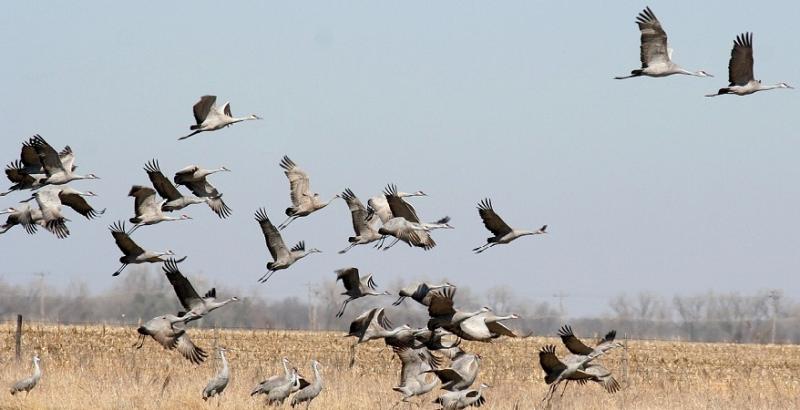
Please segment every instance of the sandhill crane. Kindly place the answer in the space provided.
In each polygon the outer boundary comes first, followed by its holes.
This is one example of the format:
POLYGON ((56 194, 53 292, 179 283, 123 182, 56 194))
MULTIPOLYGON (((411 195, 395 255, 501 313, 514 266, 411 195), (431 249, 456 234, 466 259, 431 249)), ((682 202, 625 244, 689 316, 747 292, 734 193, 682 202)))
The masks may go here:
MULTIPOLYGON (((125 254, 118 259, 122 265, 112 276, 118 276, 127 265, 131 264, 154 263, 165 262, 164 256, 175 256, 174 250, 167 250, 162 252, 150 251, 146 251, 134 242, 126 231, 124 222, 118 221, 110 226, 111 233, 118 247, 125 254)), ((187 258, 183 257, 175 262, 181 262, 187 258)))
POLYGON ((259 224, 266 241, 266 245, 273 259, 273 262, 268 262, 266 266, 268 270, 258 281, 264 283, 278 270, 286 269, 299 260, 313 253, 320 253, 320 250, 313 248, 306 250, 304 241, 301 241, 292 248, 288 249, 285 244, 280 233, 271 222, 268 217, 264 208, 260 208, 255 214, 255 219, 259 224))
POLYGON ((321 364, 316 360, 312 360, 311 364, 315 377, 313 382, 302 388, 301 387, 293 397, 290 403, 292 407, 305 402, 306 404, 305 408, 308 409, 311 403, 321 392, 323 388, 323 379, 321 373, 321 364))
POLYGON ((100 179, 96 175, 92 173, 84 175, 75 174, 73 165, 74 161, 74 155, 68 145, 65 149, 67 153, 65 157, 60 156, 58 152, 41 137, 37 135, 32 138, 30 142, 37 153, 41 162, 46 178, 41 182, 44 184, 61 185, 75 180, 88 179, 100 179))
POLYGON ((216 170, 205 170, 193 165, 185 168, 177 173, 173 179, 176 184, 186 186, 196 197, 205 198, 210 208, 221 218, 225 218, 231 214, 231 209, 226 205, 222 199, 222 194, 212 185, 207 181, 206 176, 218 171, 216 170), (191 173, 187 172, 192 169, 191 173))
POLYGON ((261 383, 251 392, 251 396, 261 393, 267 395, 267 404, 281 404, 294 392, 302 389, 308 386, 308 382, 301 378, 298 374, 296 368, 288 369, 287 367, 288 359, 284 358, 284 367, 288 373, 284 376, 273 377, 261 383))
POLYGON ((299 168, 288 156, 284 156, 281 161, 280 165, 288 179, 290 184, 290 196, 293 206, 286 209, 285 213, 288 217, 285 221, 278 226, 279 231, 286 228, 291 222, 300 217, 304 217, 325 207, 333 200, 342 197, 338 193, 331 199, 326 202, 321 200, 318 193, 311 192, 309 178, 306 172, 299 168))
POLYGON ((748 95, 760 91, 783 88, 788 89, 794 88, 783 82, 773 85, 762 85, 761 81, 754 78, 753 69, 753 50, 752 33, 742 33, 736 37, 731 53, 731 57, 729 61, 729 86, 718 90, 717 94, 709 94, 705 97, 712 97, 725 94, 732 94, 740 96, 748 95))
POLYGON ((425 328, 414 330, 413 335, 415 339, 415 343, 413 347, 425 346, 429 350, 433 351, 447 349, 451 349, 457 346, 461 343, 461 339, 446 330, 439 328, 432 330, 425 328), (449 336, 455 339, 453 342, 446 345, 443 343, 444 338, 449 336))
POLYGON ((222 366, 220 370, 207 384, 202 393, 202 397, 204 401, 211 397, 221 395, 227 386, 229 381, 229 366, 224 354, 226 349, 219 346, 218 351, 222 366))
POLYGON ((453 347, 454 352, 450 366, 446 368, 434 369, 429 371, 437 376, 440 380, 442 384, 441 389, 449 391, 461 391, 470 387, 474 382, 480 370, 482 358, 479 354, 468 353, 457 347, 453 347))
POLYGON ((399 306, 406 298, 410 298, 425 306, 430 306, 431 292, 433 290, 455 286, 447 282, 440 284, 429 284, 425 282, 419 282, 403 288, 399 292, 399 298, 392 304, 395 306, 399 306))
MULTIPOLYGON (((385 251, 389 249, 401 240, 411 245, 419 247, 428 250, 436 245, 428 231, 442 228, 453 229, 448 223, 450 218, 446 216, 435 223, 425 223, 421 222, 413 206, 398 195, 397 187, 392 183, 385 188, 384 193, 392 218, 388 220, 383 220, 383 225, 379 230, 379 234, 394 236, 395 240, 389 245, 383 248, 385 251)), ((385 218, 386 210, 381 211, 376 211, 381 219, 385 218)))
POLYGON ((600 369, 596 369, 586 373, 585 369, 590 366, 590 362, 595 359, 598 355, 573 355, 569 356, 564 360, 560 360, 555 353, 555 345, 546 345, 540 350, 539 355, 540 365, 546 374, 545 378, 545 382, 551 386, 542 401, 549 400, 555 392, 559 383, 563 381, 575 380, 578 381, 583 380, 599 382, 605 386, 609 392, 618 391, 618 386, 612 389, 612 386, 617 384, 615 380, 612 382, 605 377, 601 378, 598 374, 601 374, 600 369))
POLYGON ((161 211, 173 211, 182 209, 190 205, 208 202, 210 198, 202 198, 195 196, 186 196, 182 195, 175 185, 162 173, 158 161, 154 159, 146 164, 144 168, 155 190, 165 201, 161 206, 161 211))
POLYGON ((229 303, 238 301, 238 297, 232 297, 226 300, 218 301, 216 297, 216 291, 214 287, 210 290, 201 298, 189 280, 181 273, 175 259, 171 258, 164 262, 162 269, 173 288, 183 308, 194 315, 191 320, 200 319, 212 311, 224 306, 229 303))
MULTIPOLYGON (((368 201, 368 206, 372 209, 372 213, 377 213, 382 221, 385 222, 393 217, 390 210, 385 194, 382 194, 372 197, 368 201)), ((428 196, 427 194, 420 190, 413 193, 408 193, 396 190, 395 195, 401 198, 420 196, 428 196)), ((392 187, 394 184, 390 184, 392 187)))
POLYGON ((35 199, 39 207, 44 225, 47 230, 56 235, 60 239, 64 239, 71 233, 65 223, 69 221, 61 212, 61 201, 59 197, 59 190, 47 190, 36 191, 30 199, 35 199))
POLYGON ((190 128, 193 132, 177 139, 181 140, 186 139, 201 132, 218 130, 230 125, 243 121, 250 120, 261 120, 259 116, 252 114, 246 117, 233 117, 229 102, 226 102, 221 109, 215 105, 216 100, 216 96, 210 95, 203 95, 200 99, 193 107, 193 111, 196 123, 195 125, 191 125, 190 128))
POLYGON ((590 355, 594 357, 604 354, 608 351, 618 347, 622 347, 622 344, 618 342, 614 342, 616 335, 616 331, 614 330, 609 331, 604 337, 597 342, 594 348, 588 346, 575 336, 570 325, 565 325, 559 329, 558 334, 566 348, 573 354, 577 355, 590 356, 590 355))
POLYGON ((352 367, 355 361, 355 349, 357 345, 372 340, 385 338, 395 336, 401 332, 411 329, 407 324, 393 329, 391 329, 392 325, 386 316, 383 308, 373 308, 363 313, 357 317, 351 322, 347 336, 356 337, 356 341, 351 347, 351 354, 350 367, 352 367))
POLYGON ((150 336, 167 350, 177 349, 181 355, 194 364, 199 364, 203 362, 207 356, 206 352, 192 342, 186 333, 185 323, 194 319, 194 314, 190 312, 181 317, 169 314, 156 317, 146 322, 137 329, 139 335, 139 340, 135 346, 138 348, 142 347, 146 337, 150 336))
POLYGON ((614 393, 620 390, 621 387, 610 371, 602 365, 591 363, 583 368, 582 372, 594 377, 577 380, 580 385, 584 384, 588 381, 592 381, 599 384, 609 393, 614 393))
POLYGON ((32 197, 22 202, 26 202, 35 199, 38 205, 45 228, 60 238, 64 238, 69 235, 69 230, 66 226, 66 221, 70 221, 61 212, 61 206, 66 205, 85 217, 90 220, 102 215, 105 211, 105 209, 98 211, 93 208, 83 197, 93 197, 98 196, 91 191, 81 192, 69 187, 56 187, 39 190, 32 197))
POLYGON ((428 311, 430 318, 428 322, 428 328, 432 330, 441 327, 446 329, 457 327, 464 321, 474 316, 491 311, 491 308, 485 306, 478 310, 473 312, 469 312, 455 309, 453 299, 456 291, 456 287, 446 287, 432 291, 428 311))
POLYGON ((476 253, 480 253, 491 247, 500 244, 507 244, 516 239, 523 236, 530 235, 546 234, 547 224, 535 231, 513 229, 503 221, 503 219, 493 210, 491 199, 486 198, 478 204, 478 208, 479 214, 485 226, 494 236, 487 239, 487 243, 472 250, 476 253))
POLYGON ((673 50, 667 46, 667 36, 659 21, 648 6, 637 17, 636 22, 641 33, 641 42, 640 57, 643 68, 633 70, 629 76, 619 76, 614 79, 623 79, 641 76, 658 77, 662 77, 679 74, 701 77, 713 77, 712 75, 702 70, 693 72, 683 69, 673 62, 671 60, 673 50))
POLYGON ((27 204, 24 204, 17 208, 13 207, 2 211, 0 211, 0 215, 5 214, 9 215, 3 225, 0 225, 0 234, 3 234, 16 225, 21 225, 29 235, 37 232, 37 226, 45 227, 45 223, 41 211, 27 204))
POLYGON ((250 395, 253 396, 259 394, 268 394, 270 390, 291 380, 291 373, 289 369, 289 365, 290 363, 288 358, 284 357, 281 360, 284 370, 284 374, 272 376, 261 382, 251 391, 250 395))
POLYGON ((482 406, 485 402, 485 397, 482 391, 492 386, 482 382, 478 389, 471 389, 459 391, 451 391, 443 394, 435 399, 433 402, 442 406, 440 410, 455 410, 464 409, 471 406, 476 407, 482 406))
POLYGON ((519 319, 518 314, 513 314, 505 316, 497 316, 490 312, 486 312, 471 317, 463 321, 456 326, 448 327, 444 328, 457 336, 465 340, 487 342, 500 336, 517 337, 514 332, 500 322, 501 320, 519 319))
MULTIPOLYGON (((433 390, 438 383, 436 378, 428 382, 428 372, 437 368, 439 364, 437 358, 429 353, 423 355, 418 349, 414 349, 407 347, 393 347, 393 351, 397 355, 401 362, 400 383, 391 389, 402 394, 402 398, 395 406, 403 402, 407 402, 414 397, 421 396, 433 390)), ((427 351, 427 349, 423 348, 419 350, 427 351)))
POLYGON ((11 395, 15 395, 16 393, 24 391, 26 394, 26 398, 29 393, 38 383, 41 378, 42 372, 39 364, 40 360, 38 354, 35 354, 32 359, 34 367, 34 372, 32 376, 23 379, 18 381, 11 387, 10 391, 11 395))
POLYGON ((130 190, 128 196, 135 198, 134 205, 135 216, 128 220, 134 225, 128 233, 131 234, 140 227, 146 225, 153 225, 161 222, 170 221, 180 221, 192 219, 190 216, 184 214, 179 217, 172 217, 163 213, 162 206, 166 201, 159 201, 156 196, 156 191, 151 188, 138 185, 134 185, 130 190))
MULTIPOLYGON (((32 143, 34 138, 42 138, 38 135, 36 135, 23 143, 20 158, 7 165, 5 172, 8 179, 14 184, 5 192, 0 193, 0 197, 16 190, 29 189, 36 189, 46 185, 47 176, 38 154, 32 143)), ((74 162, 74 155, 70 147, 66 146, 58 155, 63 167, 68 167, 72 172, 76 169, 74 162)))
POLYGON ((374 296, 389 295, 389 291, 380 292, 376 292, 377 285, 373 279, 373 274, 369 274, 363 278, 360 278, 358 269, 353 267, 336 270, 337 281, 341 280, 346 291, 341 294, 349 297, 343 303, 335 317, 341 317, 344 313, 346 307, 348 303, 359 298, 367 296, 374 296))
POLYGON ((352 248, 358 245, 370 243, 381 239, 382 235, 379 234, 377 225, 380 220, 375 214, 369 215, 364 205, 348 187, 341 195, 348 205, 351 215, 353 228, 356 236, 347 238, 351 245, 338 252, 342 255, 352 248))

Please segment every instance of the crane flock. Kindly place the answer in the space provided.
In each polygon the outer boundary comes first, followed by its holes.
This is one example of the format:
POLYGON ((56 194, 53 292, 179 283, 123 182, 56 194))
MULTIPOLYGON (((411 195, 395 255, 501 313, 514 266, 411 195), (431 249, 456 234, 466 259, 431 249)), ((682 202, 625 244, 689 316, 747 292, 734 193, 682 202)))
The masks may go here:
MULTIPOLYGON (((455 306, 456 286, 448 282, 440 284, 416 283, 399 290, 394 306, 400 306, 408 297, 426 309, 430 318, 424 327, 393 326, 384 308, 377 305, 359 314, 350 324, 347 336, 353 337, 350 366, 355 366, 357 345, 382 339, 401 363, 399 384, 391 388, 401 395, 397 404, 409 403, 439 387, 442 391, 433 402, 445 409, 458 409, 485 404, 490 386, 484 382, 473 387, 480 378, 482 355, 464 350, 462 340, 488 343, 503 337, 516 338, 521 336, 504 322, 521 318, 516 314, 498 315, 488 306, 473 311, 455 306)), ((138 229, 170 221, 192 221, 192 216, 171 214, 196 204, 206 203, 219 218, 231 217, 233 211, 223 200, 221 191, 208 181, 213 174, 232 171, 224 166, 209 170, 193 164, 178 170, 170 181, 155 158, 143 165, 152 187, 134 183, 127 194, 134 199, 134 216, 128 220, 133 225, 128 231, 124 221, 116 221, 108 228, 123 256, 118 259, 122 266, 112 274, 117 277, 129 264, 163 263, 163 272, 174 290, 183 311, 156 316, 138 327, 138 348, 150 337, 168 350, 175 350, 193 364, 201 364, 209 354, 191 341, 186 325, 240 299, 234 297, 218 300, 215 288, 208 290, 202 297, 177 267, 186 257, 176 259, 174 250, 152 251, 140 247, 130 236, 138 229), (192 194, 180 193, 181 185, 192 194)), ((347 204, 354 233, 340 255, 359 245, 374 244, 375 248, 388 250, 400 242, 429 251, 437 246, 431 231, 453 228, 447 215, 431 223, 421 219, 409 198, 428 196, 424 191, 401 192, 395 184, 388 184, 381 193, 369 198, 366 206, 349 187, 325 201, 311 189, 309 175, 286 155, 278 163, 288 180, 291 205, 285 208, 286 220, 275 227, 268 216, 268 208, 257 208, 255 215, 271 258, 258 282, 265 283, 276 271, 290 269, 296 262, 320 250, 307 247, 302 239, 290 248, 282 238, 288 226, 297 219, 309 217, 341 197, 347 204)), ((23 142, 19 156, 7 165, 5 175, 12 184, 0 197, 19 191, 34 191, 21 205, 0 211, 0 215, 7 215, 1 234, 20 224, 27 234, 35 234, 40 226, 62 240, 70 235, 63 205, 89 220, 101 217, 106 209, 98 210, 86 200, 98 196, 90 191, 82 192, 65 185, 74 181, 99 179, 95 174, 76 174, 75 151, 68 145, 58 152, 39 134, 23 142), (36 207, 27 204, 35 199, 36 207)), ((591 347, 576 337, 570 326, 564 326, 557 332, 570 355, 558 357, 555 345, 544 345, 539 352, 539 362, 549 389, 543 400, 549 402, 560 384, 595 382, 610 394, 622 388, 609 370, 598 361, 620 345, 613 330, 591 347)), ((689 71, 674 63, 664 28, 648 6, 635 19, 640 31, 641 67, 615 79, 679 75, 714 77, 704 70, 689 71)), ((251 396, 265 395, 267 404, 281 404, 290 397, 292 407, 304 403, 307 409, 323 389, 322 364, 312 360, 313 382, 306 380, 286 357, 282 359, 283 373, 267 378, 251 390, 251 396)), ((729 94, 744 96, 760 91, 792 87, 787 84, 763 85, 753 74, 753 34, 748 32, 736 36, 729 61, 729 85, 708 97, 729 94)), ((206 131, 217 131, 242 121, 262 119, 256 115, 233 117, 229 101, 219 108, 214 95, 203 95, 193 107, 195 123, 180 141, 206 131)), ((548 234, 546 224, 535 230, 513 229, 497 214, 489 197, 478 201, 478 216, 492 236, 473 250, 477 255, 495 246, 510 243, 523 236, 548 234)), ((336 281, 342 280, 345 298, 335 317, 342 318, 349 303, 361 298, 390 295, 390 291, 379 291, 371 273, 363 277, 355 266, 335 270, 336 281)), ((230 380, 230 370, 224 347, 217 348, 222 367, 202 391, 203 400, 222 394, 230 380)), ((10 393, 30 392, 42 377, 39 355, 33 356, 34 374, 14 384, 10 393)))

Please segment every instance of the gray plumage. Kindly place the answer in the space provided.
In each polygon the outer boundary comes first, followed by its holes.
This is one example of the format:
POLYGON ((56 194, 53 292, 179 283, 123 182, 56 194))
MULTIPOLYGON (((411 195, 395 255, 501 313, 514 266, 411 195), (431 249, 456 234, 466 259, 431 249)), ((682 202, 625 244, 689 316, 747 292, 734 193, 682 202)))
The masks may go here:
POLYGON ((482 358, 479 354, 470 354, 457 347, 451 349, 454 353, 450 366, 445 368, 429 370, 429 372, 434 374, 439 378, 442 383, 441 389, 449 391, 460 391, 469 388, 474 382, 479 372, 482 358))
MULTIPOLYGON (((167 250, 162 252, 150 251, 146 251, 133 241, 125 229, 125 222, 119 221, 110 226, 109 228, 117 246, 122 251, 123 256, 118 259, 122 265, 112 276, 118 276, 128 264, 156 263, 165 262, 164 256, 175 256, 174 250, 167 250)), ((176 263, 182 262, 186 257, 176 260, 176 263)))
POLYGON ((299 389, 296 394, 292 397, 291 406, 293 407, 304 402, 306 403, 306 410, 310 407, 311 402, 320 394, 324 387, 321 372, 321 367, 320 363, 313 359, 311 363, 315 378, 313 382, 299 389))
POLYGON ((289 359, 285 357, 281 359, 284 370, 284 374, 272 376, 261 382, 252 390, 250 394, 251 396, 259 394, 267 394, 273 389, 289 381, 291 377, 291 373, 289 369, 289 359))
POLYGON ((239 300, 236 296, 228 299, 220 301, 216 299, 216 289, 212 288, 202 298, 196 291, 189 280, 180 272, 177 262, 173 257, 164 262, 162 269, 174 290, 182 306, 187 312, 191 312, 193 315, 191 320, 196 320, 201 318, 212 311, 228 304, 239 300))
POLYGON ((344 313, 345 309, 349 302, 367 296, 372 296, 389 295, 389 291, 380 292, 376 292, 377 284, 374 282, 372 273, 362 278, 360 278, 358 269, 353 267, 336 270, 337 281, 341 280, 346 290, 341 294, 349 297, 343 303, 339 311, 337 312, 336 317, 341 317, 344 313))
POLYGON ((591 356, 595 357, 601 355, 614 348, 623 346, 619 342, 615 342, 616 332, 615 330, 609 331, 604 337, 597 341, 597 342, 594 348, 588 346, 575 336, 570 325, 565 325, 558 331, 558 335, 567 349, 574 355, 591 356))
POLYGON ((156 317, 142 324, 136 331, 140 334, 137 348, 141 348, 147 336, 150 336, 167 350, 177 349, 181 355, 194 364, 199 364, 203 362, 208 354, 201 348, 195 345, 186 333, 185 323, 194 318, 193 313, 188 313, 181 317, 169 314, 156 317))
POLYGON ((206 199, 206 202, 212 210, 221 218, 225 218, 231 215, 232 211, 225 203, 222 199, 222 193, 207 180, 208 176, 214 173, 222 171, 230 172, 230 170, 224 166, 214 170, 203 169, 196 165, 190 165, 178 171, 177 171, 173 179, 175 184, 182 185, 186 187, 197 197, 206 199))
POLYGON ((195 196, 184 196, 172 182, 162 173, 158 160, 154 159, 145 164, 144 171, 147 173, 153 187, 160 197, 164 199, 161 206, 161 210, 170 212, 182 209, 190 205, 208 202, 210 198, 202 198, 195 196))
POLYGON ((177 139, 183 140, 202 132, 218 130, 239 122, 249 120, 261 120, 259 116, 252 114, 246 117, 233 117, 229 101, 221 107, 216 106, 215 102, 217 97, 213 95, 203 95, 193 107, 193 113, 196 124, 190 126, 191 133, 177 139))
POLYGON ((203 399, 206 400, 211 397, 220 395, 225 389, 229 381, 229 366, 224 354, 226 349, 220 347, 218 350, 220 359, 222 363, 222 367, 218 373, 211 379, 209 381, 202 394, 203 399))
POLYGON ((793 87, 783 82, 773 85, 763 85, 761 81, 754 78, 753 67, 754 62, 753 53, 753 33, 746 32, 737 36, 734 42, 729 63, 729 86, 719 89, 717 93, 705 95, 708 97, 714 97, 719 95, 730 94, 741 96, 752 94, 759 91, 784 88, 785 89, 793 89, 793 87))
POLYGON ((398 292, 399 298, 392 304, 395 306, 399 306, 406 298, 410 298, 425 306, 429 306, 431 298, 431 291, 447 287, 454 287, 448 282, 441 284, 431 284, 424 282, 420 283, 416 283, 402 289, 398 292))
POLYGON ((487 238, 487 243, 473 249, 476 254, 481 253, 489 248, 499 244, 507 244, 520 237, 530 235, 546 234, 547 224, 535 231, 527 230, 519 230, 511 228, 494 210, 492 204, 491 199, 486 198, 480 201, 477 208, 484 225, 494 236, 487 238))
POLYGON ((261 229, 265 239, 267 247, 274 261, 266 263, 267 271, 258 281, 264 283, 273 275, 275 271, 286 269, 299 260, 313 253, 320 253, 320 250, 313 248, 306 250, 304 241, 301 241, 290 249, 286 246, 281 234, 272 223, 268 217, 264 208, 259 208, 255 214, 255 218, 261 229))
POLYGON ((464 409, 471 406, 476 407, 481 407, 485 402, 485 397, 483 394, 483 390, 490 387, 488 384, 482 383, 478 389, 470 389, 458 391, 451 391, 443 394, 435 399, 434 403, 441 405, 441 410, 457 410, 464 409))
POLYGON ((15 395, 17 393, 22 391, 26 392, 26 397, 29 392, 34 388, 35 388, 41 378, 42 372, 39 364, 40 360, 38 354, 33 356, 34 371, 33 375, 27 378, 18 381, 11 387, 10 391, 11 395, 15 395))
POLYGON ((367 209, 355 194, 348 188, 340 195, 346 202, 351 213, 352 225, 356 235, 348 238, 350 245, 338 253, 343 254, 357 245, 366 244, 380 240, 382 236, 378 232, 380 220, 375 213, 369 214, 367 209))
POLYGON ((440 358, 433 355, 424 347, 417 349, 406 347, 394 347, 393 350, 400 360, 402 365, 400 377, 400 383, 391 389, 402 394, 403 396, 400 402, 408 402, 411 398, 423 395, 434 389, 438 383, 436 379, 428 380, 428 372, 437 368, 440 364, 440 358))
POLYGON ((284 229, 293 221, 298 218, 307 216, 326 207, 333 200, 342 197, 338 194, 326 202, 320 199, 319 194, 311 191, 310 186, 310 182, 308 174, 296 165, 288 156, 284 156, 281 161, 280 165, 288 179, 290 184, 290 197, 292 204, 285 212, 288 218, 278 226, 278 230, 284 229))

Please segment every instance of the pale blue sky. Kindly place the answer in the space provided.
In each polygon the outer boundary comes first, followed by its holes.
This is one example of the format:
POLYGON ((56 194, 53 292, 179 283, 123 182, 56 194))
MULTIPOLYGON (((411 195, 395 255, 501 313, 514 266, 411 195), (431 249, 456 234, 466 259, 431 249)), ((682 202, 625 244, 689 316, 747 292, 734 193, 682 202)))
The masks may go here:
MULTIPOLYGON (((290 244, 300 239, 324 251, 276 274, 260 295, 304 294, 303 283, 333 279, 333 270, 350 264, 375 273, 379 285, 401 276, 443 278, 473 287, 506 285, 527 296, 547 300, 560 289, 575 296, 566 301, 570 312, 590 312, 590 305, 618 293, 646 290, 663 294, 783 288, 789 296, 800 297, 799 206, 798 91, 777 90, 746 97, 702 98, 727 83, 727 61, 735 34, 754 31, 756 77, 767 83, 783 81, 799 86, 800 46, 796 24, 800 3, 785 1, 754 9, 752 2, 649 2, 669 34, 675 61, 690 70, 705 69, 717 78, 610 79, 639 66, 639 33, 633 20, 646 3, 636 2, 429 2, 254 2, 233 4, 197 1, 148 3, 68 2, 12 2, 0 13, 1 78, 4 98, 0 102, 0 150, 4 164, 17 157, 20 142, 38 132, 57 148, 69 143, 77 153, 80 172, 96 172, 103 180, 76 182, 73 187, 101 194, 92 203, 109 209, 102 219, 88 222, 73 214, 68 241, 43 233, 30 237, 17 228, 0 238, 4 280, 27 281, 29 272, 48 271, 56 284, 80 278, 99 290, 111 285, 119 254, 106 227, 115 220, 132 217, 132 202, 126 195, 131 185, 149 182, 141 166, 155 156, 167 172, 195 162, 207 168, 225 164, 235 172, 213 177, 235 214, 221 221, 204 206, 186 209, 196 220, 141 228, 133 237, 146 248, 171 248, 189 257, 182 268, 242 288, 254 287, 269 256, 252 212, 263 205, 278 223, 289 202, 287 181, 277 163, 285 153, 311 174, 312 188, 326 198, 349 186, 364 200, 394 181, 404 191, 422 189, 432 196, 413 201, 425 220, 450 215, 457 230, 434 232, 439 246, 431 252, 399 246, 387 253, 360 246, 344 256, 337 254, 351 234, 349 214, 343 200, 291 225, 283 234, 290 244), (524 229, 550 224, 550 236, 528 238, 475 256, 469 251, 488 237, 474 208, 477 201, 488 195, 509 224, 524 229), (258 114, 265 118, 178 142, 192 121, 191 106, 201 94, 217 94, 221 101, 231 100, 234 115, 258 114)), ((22 193, 0 199, 3 209, 24 198, 22 193)))

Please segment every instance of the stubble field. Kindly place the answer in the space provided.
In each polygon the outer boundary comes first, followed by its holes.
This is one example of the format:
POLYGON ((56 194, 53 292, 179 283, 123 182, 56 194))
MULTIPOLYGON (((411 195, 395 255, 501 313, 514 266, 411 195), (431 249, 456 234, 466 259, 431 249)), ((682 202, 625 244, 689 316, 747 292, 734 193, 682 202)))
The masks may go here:
MULTIPOLYGON (((231 382, 220 400, 203 401, 200 394, 208 379, 216 373, 219 362, 213 353, 203 365, 192 365, 174 352, 167 352, 149 338, 140 351, 132 347, 137 338, 135 327, 30 325, 24 327, 22 363, 14 361, 14 328, 10 323, 0 327, 0 378, 5 390, 0 396, 0 408, 47 409, 168 409, 217 408, 248 409, 265 407, 264 399, 250 397, 249 392, 258 382, 271 375, 281 373, 280 357, 287 356, 308 379, 314 377, 308 361, 315 358, 323 364, 324 391, 311 405, 311 409, 389 409, 400 398, 391 388, 398 383, 400 363, 382 342, 370 342, 358 347, 356 366, 348 368, 351 339, 334 332, 223 330, 190 330, 192 339, 210 353, 215 341, 230 350, 231 382), (27 397, 9 395, 8 388, 14 381, 31 373, 30 355, 37 350, 42 358, 43 376, 39 386, 27 397)), ((737 408, 781 409, 800 408, 800 346, 716 344, 629 340, 627 351, 617 350, 602 360, 624 387, 618 394, 606 394, 598 385, 570 386, 563 398, 555 398, 551 408, 600 409, 616 408, 723 409, 737 408)), ((540 401, 547 389, 538 366, 538 349, 545 344, 556 343, 560 356, 566 353, 556 338, 532 337, 523 339, 505 339, 492 344, 462 343, 465 349, 483 355, 482 371, 476 383, 485 382, 493 386, 487 393, 486 409, 541 409, 540 401)), ((435 391, 423 397, 421 408, 434 408, 435 391)), ((403 404, 400 408, 419 408, 403 404)))

